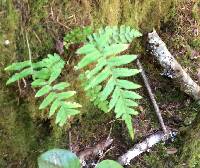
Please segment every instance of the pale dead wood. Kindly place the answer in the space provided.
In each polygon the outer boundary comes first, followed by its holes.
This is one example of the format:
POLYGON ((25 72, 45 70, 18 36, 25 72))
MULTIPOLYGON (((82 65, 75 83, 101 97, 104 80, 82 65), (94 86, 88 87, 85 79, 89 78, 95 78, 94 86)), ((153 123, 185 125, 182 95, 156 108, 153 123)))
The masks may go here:
POLYGON ((159 131, 155 133, 146 138, 145 140, 140 143, 136 144, 134 147, 130 149, 124 154, 118 158, 118 162, 122 165, 129 165, 131 160, 143 153, 150 149, 152 147, 156 144, 165 139, 165 133, 161 131, 159 131))
POLYGON ((186 73, 186 72, 173 56, 169 51, 164 43, 155 30, 153 32, 148 34, 148 46, 151 53, 156 59, 164 69, 164 74, 169 77, 173 79, 178 87, 187 94, 196 100, 200 100, 200 86, 193 80, 192 79, 189 74, 186 73))

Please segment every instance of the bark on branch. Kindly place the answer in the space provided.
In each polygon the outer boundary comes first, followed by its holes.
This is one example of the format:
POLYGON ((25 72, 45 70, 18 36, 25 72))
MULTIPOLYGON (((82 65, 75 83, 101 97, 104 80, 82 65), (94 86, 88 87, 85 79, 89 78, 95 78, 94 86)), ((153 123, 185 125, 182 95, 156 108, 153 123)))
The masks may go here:
POLYGON ((191 78, 176 60, 172 55, 167 48, 165 44, 162 40, 158 35, 156 31, 154 30, 153 32, 148 34, 148 41, 149 49, 151 53, 157 60, 164 69, 164 74, 171 78, 173 78, 177 85, 179 85, 180 89, 190 96, 194 98, 196 100, 200 100, 200 86, 196 83, 191 78))
POLYGON ((124 154, 118 158, 118 162, 122 165, 129 165, 131 160, 133 159, 142 153, 145 152, 153 146, 163 140, 165 140, 165 133, 161 131, 159 131, 155 133, 146 138, 145 140, 138 144, 137 144, 132 148, 127 151, 128 152, 124 154))

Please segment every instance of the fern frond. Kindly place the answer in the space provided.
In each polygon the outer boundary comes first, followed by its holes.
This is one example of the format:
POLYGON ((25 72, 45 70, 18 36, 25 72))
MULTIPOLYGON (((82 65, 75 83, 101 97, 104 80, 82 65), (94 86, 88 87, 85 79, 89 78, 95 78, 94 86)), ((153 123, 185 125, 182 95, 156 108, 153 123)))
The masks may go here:
POLYGON ((81 105, 77 103, 66 100, 73 96, 76 92, 74 91, 65 91, 66 88, 69 87, 69 83, 65 82, 61 82, 56 84, 52 86, 52 82, 53 82, 60 76, 61 72, 64 67, 65 63, 60 57, 60 56, 56 54, 52 55, 50 53, 47 57, 40 61, 35 63, 31 63, 30 61, 26 61, 22 62, 14 63, 7 67, 5 70, 10 71, 19 71, 9 78, 9 79, 6 84, 9 84, 16 81, 26 77, 32 74, 33 80, 32 84, 31 82, 32 87, 40 87, 35 96, 36 97, 46 96, 42 102, 39 107, 39 109, 44 109, 51 105, 50 109, 49 116, 50 117, 55 114, 56 111, 58 111, 56 117, 56 123, 62 126, 64 125, 68 118, 80 112, 76 109, 82 106, 81 105))
POLYGON ((87 92, 99 86, 99 84, 101 88, 98 93, 98 97, 102 101, 109 100, 110 97, 109 106, 108 112, 113 109, 116 114, 116 118, 122 118, 125 122, 129 131, 131 138, 133 138, 133 131, 131 115, 136 115, 139 113, 132 107, 137 107, 138 103, 134 100, 140 99, 142 97, 131 90, 140 88, 141 86, 133 82, 127 80, 122 78, 133 76, 141 72, 137 69, 132 69, 123 67, 119 67, 125 65, 133 61, 138 57, 135 55, 119 55, 123 52, 129 48, 129 43, 136 37, 141 36, 141 33, 127 26, 123 26, 119 27, 107 27, 103 29, 100 29, 98 33, 95 33, 88 37, 88 42, 76 52, 79 54, 84 54, 85 56, 77 65, 76 69, 86 68, 88 65, 96 63, 95 67, 92 69, 90 68, 85 74, 88 80, 88 84, 84 87, 87 92))
POLYGON ((75 102, 71 102, 66 99, 68 99, 73 96, 76 92, 74 91, 64 91, 69 85, 69 83, 65 82, 60 82, 60 83, 53 85, 55 86, 46 85, 41 88, 36 94, 35 97, 38 97, 43 96, 46 94, 48 94, 40 105, 39 109, 44 109, 48 107, 48 106, 52 106, 50 108, 49 117, 50 117, 55 114, 56 111, 58 111, 56 115, 56 123, 62 126, 66 123, 67 119, 76 114, 80 113, 81 112, 76 109, 82 106, 81 105, 75 102))

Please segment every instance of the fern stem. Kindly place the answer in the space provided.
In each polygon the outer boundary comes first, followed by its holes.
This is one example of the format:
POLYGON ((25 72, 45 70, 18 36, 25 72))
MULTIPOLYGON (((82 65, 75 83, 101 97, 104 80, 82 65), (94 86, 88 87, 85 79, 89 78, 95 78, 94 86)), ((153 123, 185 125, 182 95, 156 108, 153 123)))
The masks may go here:
POLYGON ((148 93, 153 105, 157 116, 163 131, 167 136, 168 132, 164 123, 159 107, 156 101, 153 93, 152 92, 149 82, 147 78, 144 70, 141 63, 140 63, 139 59, 137 59, 137 63, 138 67, 141 71, 141 74, 145 85, 148 92, 148 93))

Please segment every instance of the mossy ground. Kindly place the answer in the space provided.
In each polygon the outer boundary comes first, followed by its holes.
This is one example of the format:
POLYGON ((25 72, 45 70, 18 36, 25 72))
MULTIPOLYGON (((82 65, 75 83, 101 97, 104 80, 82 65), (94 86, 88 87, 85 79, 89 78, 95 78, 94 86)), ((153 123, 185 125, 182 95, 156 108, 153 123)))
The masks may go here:
MULTIPOLYGON (((126 24, 140 29, 144 34, 150 31, 154 28, 161 29, 160 33, 172 52, 177 55, 176 51, 187 53, 183 57, 177 56, 177 59, 186 67, 191 67, 192 71, 187 70, 194 74, 196 65, 196 61, 189 58, 192 52, 197 50, 199 45, 199 36, 193 36, 189 23, 181 20, 181 18, 188 18, 183 13, 193 16, 192 23, 196 20, 198 8, 194 2, 187 3, 189 8, 186 12, 174 1, 138 0, 133 1, 127 0, 82 0, 78 1, 66 0, 46 1, 48 0, 20 1, 13 1, 9 0, 0 2, 0 47, 1 55, 0 59, 1 65, 0 105, 2 109, 0 113, 0 135, 1 139, 0 144, 0 167, 36 167, 36 160, 38 155, 42 152, 50 148, 56 147, 63 148, 69 148, 69 137, 71 140, 73 151, 78 151, 93 145, 103 138, 107 137, 112 126, 112 133, 115 148, 109 152, 108 157, 114 159, 132 146, 134 142, 130 140, 124 124, 120 121, 115 121, 113 113, 105 114, 99 111, 89 102, 81 88, 79 79, 77 80, 78 74, 72 71, 78 60, 74 57, 71 58, 69 64, 61 76, 72 83, 71 88, 77 90, 79 93, 75 99, 83 105, 82 114, 74 118, 66 128, 60 128, 55 125, 53 120, 47 119, 47 111, 42 112, 38 110, 38 100, 34 100, 34 92, 30 87, 30 83, 27 78, 26 82, 28 86, 24 88, 23 82, 18 83, 21 89, 16 85, 5 86, 5 82, 8 76, 3 70, 4 67, 14 61, 25 60, 29 59, 25 35, 28 35, 31 50, 33 59, 36 60, 44 57, 49 53, 56 52, 55 44, 57 40, 62 40, 63 36, 71 29, 77 26, 91 25, 92 27, 97 28, 103 25, 115 25, 126 24), (10 44, 6 45, 5 40, 9 40, 10 44), (68 133, 69 129, 71 133, 71 139, 68 133), (177 4, 179 8, 174 8, 177 4)), ((139 41, 133 45, 133 53, 142 53, 142 59, 151 82, 154 93, 155 93, 167 125, 175 129, 189 125, 198 109, 196 105, 190 104, 191 99, 176 89, 170 80, 160 76, 160 68, 152 61, 152 57, 146 53, 143 43, 139 41), (187 117, 188 121, 184 124, 187 117)), ((159 126, 155 115, 148 98, 144 98, 139 109, 141 113, 134 121, 134 125, 136 130, 135 139, 137 141, 143 137, 157 130, 159 126)), ((133 167, 166 167, 166 163, 171 160, 169 167, 174 164, 172 162, 176 155, 166 155, 166 149, 172 146, 178 148, 179 144, 177 142, 177 146, 172 144, 163 145, 153 148, 153 151, 148 154, 143 155, 134 161, 133 167)), ((70 57, 66 54, 61 55, 66 62, 70 57)), ((141 92, 144 97, 148 97, 144 88, 141 92)), ((195 30, 197 24, 193 24, 192 30, 195 30)), ((138 76, 138 82, 142 83, 138 76)))

